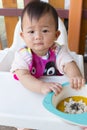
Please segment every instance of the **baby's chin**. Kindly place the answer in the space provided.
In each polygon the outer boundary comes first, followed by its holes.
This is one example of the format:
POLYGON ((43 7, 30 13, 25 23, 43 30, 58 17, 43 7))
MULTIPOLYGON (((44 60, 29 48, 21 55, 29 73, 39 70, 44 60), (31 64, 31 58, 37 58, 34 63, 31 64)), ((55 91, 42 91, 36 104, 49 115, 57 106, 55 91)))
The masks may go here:
POLYGON ((49 49, 41 49, 39 48, 31 51, 35 52, 34 53, 40 56, 45 56, 47 53, 49 49))

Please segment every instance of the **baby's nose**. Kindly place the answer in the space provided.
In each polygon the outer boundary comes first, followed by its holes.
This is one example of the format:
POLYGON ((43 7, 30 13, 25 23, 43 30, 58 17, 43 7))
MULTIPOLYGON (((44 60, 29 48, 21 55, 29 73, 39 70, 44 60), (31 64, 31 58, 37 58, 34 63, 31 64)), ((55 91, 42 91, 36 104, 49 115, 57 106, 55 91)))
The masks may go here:
POLYGON ((36 32, 35 35, 35 39, 37 40, 41 40, 42 39, 42 35, 41 32, 36 32))

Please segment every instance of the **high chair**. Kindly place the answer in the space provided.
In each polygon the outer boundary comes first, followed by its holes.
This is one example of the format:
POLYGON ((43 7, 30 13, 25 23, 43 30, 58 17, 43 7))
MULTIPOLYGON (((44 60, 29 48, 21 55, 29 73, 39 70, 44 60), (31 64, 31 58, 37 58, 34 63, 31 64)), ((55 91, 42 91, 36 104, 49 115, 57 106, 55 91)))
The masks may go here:
MULTIPOLYGON (((36 93, 31 92, 22 86, 19 81, 15 81, 12 75, 9 71, 10 71, 11 66, 14 56, 15 52, 25 44, 21 38, 19 34, 19 33, 21 29, 20 24, 20 19, 16 26, 14 33, 14 37, 12 45, 10 48, 7 48, 1 51, 0 52, 0 78, 1 76, 0 81, 0 125, 11 126, 22 128, 29 128, 43 130, 56 130, 60 129, 69 130, 80 130, 80 127, 78 126, 73 125, 69 123, 67 123, 60 118, 59 118, 46 110, 43 105, 42 102, 44 98, 44 96, 36 93)), ((61 19, 59 17, 59 29, 61 33, 61 34, 56 42, 63 44, 64 44, 68 47, 67 37, 67 33, 64 25, 61 19)), ((71 52, 69 49, 69 53, 74 57, 76 62, 80 69, 83 75, 84 75, 83 59, 82 55, 78 55, 74 52, 71 52)), ((45 80, 49 82, 52 78, 56 83, 57 82, 63 83, 69 80, 68 79, 66 76, 58 77, 58 79, 55 75, 54 79, 53 78, 54 77, 42 77, 42 80, 45 80)))

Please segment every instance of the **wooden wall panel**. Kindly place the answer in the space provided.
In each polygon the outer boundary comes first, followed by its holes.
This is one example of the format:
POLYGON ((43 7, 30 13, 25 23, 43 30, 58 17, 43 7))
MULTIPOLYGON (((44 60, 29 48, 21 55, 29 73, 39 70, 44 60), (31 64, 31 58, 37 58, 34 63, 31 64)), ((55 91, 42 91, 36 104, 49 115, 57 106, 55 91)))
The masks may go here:
POLYGON ((0 51, 2 49, 2 45, 1 40, 0 38, 0 51))
MULTIPOLYGON (((83 19, 83 15, 82 18, 81 27, 80 36, 79 49, 79 53, 82 54, 84 54, 85 48, 86 38, 87 34, 87 18, 85 19, 84 17, 83 19)), ((87 0, 83 0, 83 9, 87 9, 87 0)))
MULTIPOLYGON (((24 6, 28 4, 30 2, 34 0, 24 0, 24 6)), ((39 1, 41 0, 37 0, 35 1, 39 1)))
POLYGON ((64 8, 64 0, 49 0, 49 3, 55 7, 56 8, 64 8))
POLYGON ((75 51, 75 52, 79 53, 79 49, 80 35, 81 26, 82 14, 82 6, 83 0, 70 0, 70 4, 69 17, 69 22, 68 29, 69 27, 68 32, 68 41, 69 47, 71 51, 75 51))
MULTIPOLYGON (((16 24, 18 20, 18 17, 13 17, 9 16, 11 17, 6 16, 5 18, 4 16, 5 21, 5 25, 6 29, 7 39, 8 45, 6 46, 10 47, 13 41, 14 29, 16 24)), ((10 1, 6 0, 2 0, 3 7, 6 8, 17 8, 17 0, 8 0, 10 1)))

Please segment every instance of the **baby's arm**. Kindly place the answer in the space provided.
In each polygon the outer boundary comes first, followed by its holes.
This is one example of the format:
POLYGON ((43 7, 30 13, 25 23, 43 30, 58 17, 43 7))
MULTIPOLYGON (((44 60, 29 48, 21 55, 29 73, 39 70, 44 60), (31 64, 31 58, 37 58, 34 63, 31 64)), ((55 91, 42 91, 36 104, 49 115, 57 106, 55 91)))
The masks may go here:
POLYGON ((69 77, 71 86, 72 87, 76 89, 80 89, 83 85, 84 87, 85 81, 85 80, 80 71, 77 65, 74 61, 67 63, 64 67, 64 71, 67 76, 69 77))
POLYGON ((52 91, 56 94, 60 93, 62 89, 62 86, 58 83, 52 83, 54 82, 49 83, 42 81, 36 78, 30 74, 29 70, 29 66, 28 63, 30 62, 26 63, 24 59, 24 57, 25 59, 27 55, 28 56, 27 60, 28 59, 30 60, 32 58, 31 55, 29 55, 25 54, 27 53, 26 49, 24 54, 23 52, 21 56, 21 53, 17 52, 15 54, 15 58, 14 60, 10 71, 15 74, 16 74, 16 76, 22 84, 23 86, 30 90, 34 92, 45 94, 47 94, 47 93, 52 91))
POLYGON ((36 78, 29 73, 29 71, 24 69, 25 70, 21 69, 18 69, 20 70, 16 70, 15 73, 19 80, 22 84, 23 86, 30 90, 34 92, 45 94, 47 94, 49 92, 53 91, 55 94, 56 95, 61 92, 62 88, 62 86, 58 83, 50 82, 50 83, 42 81, 36 78))
POLYGON ((66 46, 63 45, 63 47, 62 45, 57 55, 56 62, 56 63, 58 70, 64 74, 66 74, 69 78, 70 83, 72 88, 79 89, 83 86, 84 86, 85 82, 85 80, 80 71, 76 63, 73 58, 70 54, 66 46))

